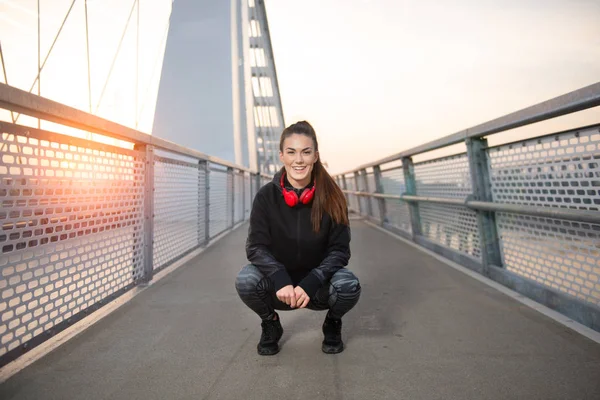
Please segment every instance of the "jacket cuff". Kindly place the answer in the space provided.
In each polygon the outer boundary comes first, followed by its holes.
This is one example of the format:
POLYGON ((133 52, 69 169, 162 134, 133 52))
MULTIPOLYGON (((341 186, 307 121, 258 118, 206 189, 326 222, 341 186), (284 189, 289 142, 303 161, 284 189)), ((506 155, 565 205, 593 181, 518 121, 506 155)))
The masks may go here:
POLYGON ((275 292, 286 286, 291 285, 293 284, 291 279, 289 275, 285 269, 281 269, 270 275, 270 279, 271 279, 274 285, 274 288, 275 292))
POLYGON ((300 281, 298 285, 304 290, 311 300, 313 300, 316 293, 322 284, 318 277, 314 273, 310 272, 305 278, 300 281))

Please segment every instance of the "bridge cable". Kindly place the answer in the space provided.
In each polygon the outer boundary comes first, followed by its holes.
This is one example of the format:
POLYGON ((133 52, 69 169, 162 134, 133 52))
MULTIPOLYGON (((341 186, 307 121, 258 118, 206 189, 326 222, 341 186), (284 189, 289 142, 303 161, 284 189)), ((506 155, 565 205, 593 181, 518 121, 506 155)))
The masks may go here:
MULTIPOLYGON (((86 39, 86 46, 87 66, 88 88, 88 101, 89 113, 92 113, 92 100, 91 77, 91 68, 90 57, 89 34, 88 8, 87 0, 85 0, 84 4, 86 39)), ((88 140, 92 140, 93 134, 90 132, 86 132, 86 136, 88 140)))
POLYGON ((136 73, 135 78, 136 76, 135 87, 135 128, 137 131, 138 125, 138 114, 139 106, 138 102, 139 92, 139 50, 140 28, 140 1, 138 0, 136 2, 137 6, 137 10, 136 33, 136 73))
MULTIPOLYGON (((4 60, 1 42, 0 40, 0 61, 2 68, 4 79, 4 80, 7 85, 9 84, 8 82, 7 73, 4 60)), ((16 121, 16 119, 13 111, 10 111, 11 115, 12 122, 15 123, 16 121)), ((4 147, 3 145, 3 147, 2 150, 4 147)))
MULTIPOLYGON (((0 43, 0 61, 2 68, 5 83, 8 85, 8 79, 3 54, 1 43, 1 40, 0 43)), ((16 119, 13 111, 11 109, 10 113, 13 124, 16 122, 16 119)), ((1 149, 0 147, 0 151, 4 151, 5 146, 6 147, 7 143, 3 143, 1 149)), ((22 164, 22 160, 21 155, 18 156, 19 164, 22 164)), ((21 150, 19 145, 17 142, 17 149, 20 154, 21 150)), ((7 140, 10 135, 10 134, 7 134, 7 140)), ((12 136, 13 136, 14 139, 14 133, 12 136)))
MULTIPOLYGON (((40 75, 40 79, 38 81, 38 96, 41 96, 41 31, 40 8, 40 0, 37 0, 37 28, 38 44, 38 75, 40 75)), ((42 119, 38 118, 38 129, 42 128, 41 127, 41 120, 42 119)))
POLYGON ((91 80, 91 70, 90 57, 89 34, 88 9, 87 4, 88 0, 85 0, 84 4, 85 10, 85 17, 86 39, 86 48, 87 62, 88 84, 88 102, 89 112, 92 113, 92 103, 91 80))
MULTIPOLYGON (((49 50, 42 64, 34 81, 29 90, 29 93, 31 93, 36 83, 40 80, 40 76, 43 69, 50 55, 65 24, 73 8, 73 7, 77 0, 73 0, 69 9, 59 29, 49 50)), ((21 114, 19 112, 16 117, 14 122, 16 123, 21 114)))
POLYGON ((136 4, 138 0, 134 0, 131 9, 125 28, 122 35, 116 52, 114 57, 107 77, 102 90, 100 97, 96 106, 95 114, 97 113, 104 95, 107 86, 115 64, 120 51, 121 46, 127 31, 136 4))
MULTIPOLYGON (((160 60, 161 50, 165 41, 166 40, 170 25, 170 18, 169 18, 165 27, 163 37, 159 46, 157 54, 154 63, 150 80, 151 83, 156 72, 157 67, 160 60)), ((141 117, 148 101, 148 93, 150 88, 150 84, 146 88, 145 94, 142 98, 143 103, 139 113, 138 117, 141 117)), ((136 128, 137 130, 137 125, 136 128)))

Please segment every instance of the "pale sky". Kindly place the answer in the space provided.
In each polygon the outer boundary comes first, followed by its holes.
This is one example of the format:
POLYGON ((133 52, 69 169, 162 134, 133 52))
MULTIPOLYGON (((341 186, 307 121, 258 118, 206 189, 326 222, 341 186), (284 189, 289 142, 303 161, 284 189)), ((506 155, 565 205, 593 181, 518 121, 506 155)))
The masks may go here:
MULTIPOLYGON (((339 172, 401 151, 600 81, 600 0, 265 0, 286 123, 307 119, 317 128, 322 159, 329 164, 331 172, 339 172)), ((172 0, 141 0, 140 76, 137 114, 134 95, 136 12, 127 30, 113 72, 101 101, 100 97, 128 16, 134 2, 130 0, 88 0, 92 71, 92 109, 102 116, 133 127, 150 133, 160 65, 164 35, 172 0)), ((87 66, 83 0, 76 3, 42 75, 42 95, 88 111, 87 66), (69 78, 70 86, 55 76, 69 78)), ((10 84, 28 90, 35 79, 37 68, 37 0, 0 0, 0 35, 10 84)), ((490 144, 592 123, 600 123, 600 110, 596 109, 490 138, 490 144)), ((42 0, 41 4, 42 20, 42 60, 46 54, 72 0, 42 0)))
MULTIPOLYGON (((139 67, 136 67, 137 15, 135 0, 87 0, 92 113, 128 126, 150 133, 152 124, 167 26, 172 0, 140 0, 139 29, 139 67), (138 100, 135 99, 136 69, 138 78, 138 100)), ((41 95, 82 110, 89 112, 86 29, 84 0, 76 1, 51 51, 51 47, 74 0, 40 0, 41 62, 49 55, 41 75, 41 95)), ((9 84, 28 91, 37 76, 38 49, 37 43, 37 0, 0 0, 0 34, 9 84)), ((28 119, 23 117, 17 122, 22 123, 28 119)), ((38 93, 36 85, 32 93, 38 93)), ((0 75, 0 83, 5 80, 0 75)))
MULTIPOLYGON (((267 9, 286 123, 306 118, 316 127, 323 159, 329 163, 331 171, 337 172, 390 155, 568 92, 600 81, 600 0, 361 0, 266 0, 267 9)), ((596 109, 532 129, 540 133, 575 127, 566 122, 585 123, 600 122, 600 110, 596 109)), ((511 137, 523 136, 527 130, 523 129, 511 137)))

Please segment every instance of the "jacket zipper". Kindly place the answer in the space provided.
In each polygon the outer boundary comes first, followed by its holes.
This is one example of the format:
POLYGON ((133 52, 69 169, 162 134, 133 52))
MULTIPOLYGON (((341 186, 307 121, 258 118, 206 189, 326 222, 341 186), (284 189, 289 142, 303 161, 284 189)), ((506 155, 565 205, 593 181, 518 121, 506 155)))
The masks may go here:
POLYGON ((297 210, 296 209, 297 227, 297 261, 300 261, 300 220, 299 211, 297 210))

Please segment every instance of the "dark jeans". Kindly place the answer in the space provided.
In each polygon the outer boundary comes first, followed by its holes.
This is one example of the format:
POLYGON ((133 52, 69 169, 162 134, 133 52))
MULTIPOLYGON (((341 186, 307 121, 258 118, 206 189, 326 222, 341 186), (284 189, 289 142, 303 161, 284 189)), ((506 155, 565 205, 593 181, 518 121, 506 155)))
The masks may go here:
MULTIPOLYGON (((311 298, 306 308, 313 310, 329 310, 330 318, 341 318, 356 305, 360 297, 361 289, 358 279, 350 270, 343 268, 334 274, 329 282, 320 287, 313 298, 311 298)), ((280 301, 276 296, 272 281, 263 275, 256 266, 249 264, 244 267, 237 276, 236 283, 237 292, 244 303, 264 320, 273 318, 275 310, 293 310, 290 306, 280 301)))

